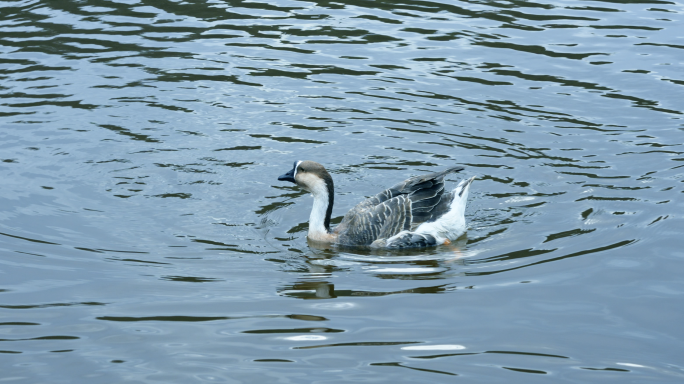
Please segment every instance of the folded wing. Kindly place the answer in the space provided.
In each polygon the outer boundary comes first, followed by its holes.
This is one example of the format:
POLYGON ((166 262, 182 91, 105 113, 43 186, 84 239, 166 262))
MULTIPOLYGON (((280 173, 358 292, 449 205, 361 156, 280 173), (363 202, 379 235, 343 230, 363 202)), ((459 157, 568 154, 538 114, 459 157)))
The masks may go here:
POLYGON ((443 171, 410 178, 363 201, 349 211, 334 231, 338 234, 338 240, 339 244, 358 245, 370 245, 374 240, 392 237, 402 231, 408 231, 422 223, 434 221, 447 212, 454 197, 452 192, 444 192, 444 178, 447 174, 462 171, 464 167, 453 167, 443 171))

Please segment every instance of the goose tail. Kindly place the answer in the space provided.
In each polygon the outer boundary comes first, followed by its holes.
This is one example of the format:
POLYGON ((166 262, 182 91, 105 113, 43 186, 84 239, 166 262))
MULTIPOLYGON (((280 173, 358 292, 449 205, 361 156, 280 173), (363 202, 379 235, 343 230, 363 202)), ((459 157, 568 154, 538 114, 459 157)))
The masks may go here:
POLYGON ((432 246, 447 243, 451 240, 454 240, 464 234, 467 228, 464 215, 470 186, 475 177, 468 179, 462 180, 450 194, 453 196, 449 211, 434 221, 422 223, 413 231, 402 231, 398 234, 387 239, 381 239, 377 240, 371 244, 371 248, 408 248, 432 246))
POLYGON ((466 232, 465 210, 466 206, 470 187, 476 177, 472 177, 462 181, 456 186, 452 192, 453 198, 451 202, 449 211, 434 221, 421 224, 414 232, 431 235, 436 238, 438 243, 442 243, 448 240, 455 240, 466 232))
POLYGON ((460 181, 453 191, 454 195, 454 199, 451 204, 450 212, 456 209, 460 209, 464 213, 467 202, 470 187, 476 176, 474 176, 468 179, 460 181))

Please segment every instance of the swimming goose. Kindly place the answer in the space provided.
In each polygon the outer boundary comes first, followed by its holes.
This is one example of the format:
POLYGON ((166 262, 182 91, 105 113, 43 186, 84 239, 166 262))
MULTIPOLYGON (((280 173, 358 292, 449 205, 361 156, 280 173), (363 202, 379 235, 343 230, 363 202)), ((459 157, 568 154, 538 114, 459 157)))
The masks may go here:
POLYGON ((410 178, 363 201, 350 210, 336 227, 331 230, 330 223, 334 199, 334 184, 331 176, 321 164, 311 161, 296 161, 290 171, 278 177, 278 180, 291 182, 312 193, 314 200, 309 222, 308 237, 311 241, 349 246, 369 246, 373 248, 401 248, 422 247, 446 244, 462 235, 467 230, 464 215, 469 189, 474 177, 460 181, 453 191, 445 192, 444 185, 444 177, 448 174, 461 171, 463 167, 457 166, 438 172, 410 178))

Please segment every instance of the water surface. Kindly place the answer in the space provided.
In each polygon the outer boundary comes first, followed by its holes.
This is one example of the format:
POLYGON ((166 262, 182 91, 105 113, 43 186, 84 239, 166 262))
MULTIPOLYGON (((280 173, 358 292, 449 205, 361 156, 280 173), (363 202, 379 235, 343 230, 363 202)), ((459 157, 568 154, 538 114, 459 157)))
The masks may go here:
POLYGON ((52 382, 246 383, 439 382, 681 382, 684 378, 682 317, 684 136, 683 3, 667 1, 327 2, 109 1, 89 0, 81 2, 3 1, 0 10, 0 378, 16 383, 52 382), (452 187, 461 178, 477 176, 470 193, 467 234, 450 246, 397 253, 318 249, 307 244, 306 234, 311 198, 293 185, 276 180, 300 158, 324 163, 336 181, 336 221, 358 201, 411 176, 462 164, 467 169, 448 178, 452 187))

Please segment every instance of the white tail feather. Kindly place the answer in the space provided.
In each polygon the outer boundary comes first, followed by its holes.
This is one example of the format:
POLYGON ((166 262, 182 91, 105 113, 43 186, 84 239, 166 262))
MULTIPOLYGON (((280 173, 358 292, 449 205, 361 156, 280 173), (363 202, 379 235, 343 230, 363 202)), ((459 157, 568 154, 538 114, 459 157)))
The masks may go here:
POLYGON ((450 210, 435 221, 422 224, 414 231, 421 234, 429 234, 436 238, 438 243, 442 243, 446 240, 454 240, 461 236, 467 229, 464 215, 470 186, 475 177, 466 180, 462 180, 453 191, 454 197, 450 206, 450 210))

